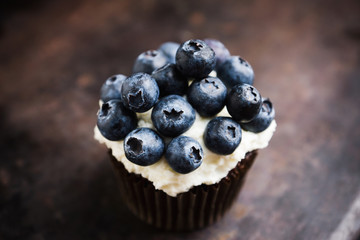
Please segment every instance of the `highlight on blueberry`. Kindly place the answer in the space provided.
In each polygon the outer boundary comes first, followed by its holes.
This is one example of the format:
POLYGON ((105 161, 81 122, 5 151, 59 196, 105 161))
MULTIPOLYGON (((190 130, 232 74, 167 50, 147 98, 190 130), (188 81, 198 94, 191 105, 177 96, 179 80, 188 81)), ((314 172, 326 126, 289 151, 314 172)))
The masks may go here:
POLYGON ((242 58, 238 56, 232 56, 226 60, 220 67, 219 65, 218 71, 217 73, 219 78, 223 81, 228 88, 230 88, 238 84, 240 84, 244 83, 252 85, 254 80, 254 72, 251 66, 247 61, 242 58))
POLYGON ((261 107, 262 99, 260 94, 256 88, 248 84, 238 84, 231 88, 230 92, 228 93, 226 106, 229 113, 233 118, 235 120, 239 122, 248 122, 255 118, 259 112, 261 107))
POLYGON ((177 51, 176 56, 176 67, 183 75, 191 78, 195 78, 200 79, 208 76, 208 75, 215 67, 216 62, 215 59, 215 53, 205 42, 201 40, 196 39, 194 40, 189 40, 180 45, 177 51))
POLYGON ((122 99, 124 106, 133 111, 138 112, 144 112, 152 108, 157 101, 159 96, 159 88, 157 84, 155 79, 148 74, 144 73, 136 73, 124 80, 121 91, 122 99))
POLYGON ((97 125, 99 130, 103 136, 109 140, 113 141, 117 141, 123 139, 131 131, 137 127, 137 118, 135 113, 125 108, 120 100, 110 100, 109 102, 103 103, 98 113, 97 118, 97 125))
POLYGON ((269 98, 264 98, 262 104, 261 109, 259 113, 254 119, 249 122, 245 123, 241 123, 241 126, 244 130, 249 131, 256 133, 262 132, 263 131, 268 128, 275 116, 275 110, 269 98))
POLYGON ((165 157, 171 168, 175 171, 184 174, 190 173, 199 167, 202 163, 204 157, 202 148, 199 142, 194 139, 190 137, 184 136, 180 136, 173 139, 169 144, 167 148, 165 153, 165 157))
POLYGON ((186 93, 188 86, 188 80, 182 75, 180 73, 176 68, 175 64, 172 64, 168 63, 162 67, 155 70, 152 74, 152 76, 156 81, 159 87, 160 91, 160 97, 174 94, 179 95, 183 95, 186 93))
POLYGON ((242 137, 241 127, 239 123, 228 117, 216 117, 208 123, 204 133, 204 141, 207 148, 213 152, 222 155, 227 155, 233 153, 239 145, 241 141, 242 137))
POLYGON ((204 117, 210 117, 215 115, 221 111, 225 105, 227 93, 227 88, 219 78, 213 77, 208 77, 198 81, 193 81, 188 90, 187 95, 187 99, 189 102, 200 115, 204 117))
POLYGON ((176 62, 175 57, 176 59, 176 54, 178 47, 179 49, 180 44, 175 42, 166 42, 162 44, 161 45, 158 49, 158 51, 160 51, 166 56, 169 63, 174 63, 176 62))
POLYGON ((195 111, 192 107, 183 97, 176 95, 170 95, 163 98, 157 102, 152 111, 151 118, 154 125, 157 131, 163 135, 169 137, 174 137, 179 135, 183 133, 190 128, 193 124, 195 120, 195 111))
POLYGON ((126 76, 121 74, 117 74, 110 77, 105 81, 101 88, 100 93, 100 99, 104 102, 106 102, 110 100, 115 99, 121 100, 121 89, 123 81, 127 78, 126 76))
POLYGON ((143 72, 146 73, 150 74, 156 69, 163 66, 168 62, 167 58, 161 51, 153 50, 148 50, 148 51, 141 53, 137 58, 134 64, 133 69, 133 73, 143 72))
POLYGON ((127 159, 135 164, 143 166, 148 166, 153 164, 160 160, 164 152, 165 147, 163 139, 153 130, 149 128, 138 128, 129 133, 126 137, 124 141, 124 149, 127 159))
POLYGON ((210 47, 214 50, 215 54, 216 63, 216 67, 214 68, 218 69, 230 56, 230 53, 228 49, 225 47, 223 43, 218 40, 207 38, 209 39, 204 39, 204 42, 210 47))

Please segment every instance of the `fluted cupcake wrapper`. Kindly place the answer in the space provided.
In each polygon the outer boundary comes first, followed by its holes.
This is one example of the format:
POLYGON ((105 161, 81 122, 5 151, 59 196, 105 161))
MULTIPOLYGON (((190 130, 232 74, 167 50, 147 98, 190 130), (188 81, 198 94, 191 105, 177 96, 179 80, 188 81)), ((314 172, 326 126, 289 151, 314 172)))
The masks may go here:
POLYGON ((172 197, 160 190, 156 190, 152 183, 139 175, 127 171, 122 163, 118 161, 109 153, 111 157, 111 161, 114 167, 115 173, 119 181, 120 191, 124 202, 135 215, 144 221, 159 228, 174 231, 185 231, 198 229, 204 227, 213 223, 223 216, 230 207, 236 198, 244 182, 246 174, 252 165, 258 152, 255 150, 246 154, 245 158, 241 161, 218 183, 210 185, 202 185, 191 188, 190 191, 178 194, 176 197, 172 197))

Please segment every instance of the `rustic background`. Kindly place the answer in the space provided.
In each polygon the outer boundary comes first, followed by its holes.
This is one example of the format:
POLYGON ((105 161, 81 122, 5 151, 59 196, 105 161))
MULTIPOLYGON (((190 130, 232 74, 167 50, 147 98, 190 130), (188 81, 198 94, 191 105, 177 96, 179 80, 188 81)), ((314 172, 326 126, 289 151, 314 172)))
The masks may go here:
POLYGON ((47 1, 3 0, 0 11, 0 239, 267 239, 343 239, 356 239, 360 229, 360 93, 360 1, 298 1, 294 0, 218 1, 169 1, 61 0, 47 1), (105 148, 93 140, 93 128, 95 124, 100 86, 106 78, 115 73, 129 74, 134 60, 140 52, 156 48, 164 41, 185 41, 189 38, 216 38, 222 41, 234 55, 241 55, 251 63, 256 73, 255 85, 265 97, 271 97, 276 109, 278 128, 268 148, 260 152, 237 203, 223 220, 205 229, 191 233, 168 233, 155 230, 136 219, 122 205, 105 148))

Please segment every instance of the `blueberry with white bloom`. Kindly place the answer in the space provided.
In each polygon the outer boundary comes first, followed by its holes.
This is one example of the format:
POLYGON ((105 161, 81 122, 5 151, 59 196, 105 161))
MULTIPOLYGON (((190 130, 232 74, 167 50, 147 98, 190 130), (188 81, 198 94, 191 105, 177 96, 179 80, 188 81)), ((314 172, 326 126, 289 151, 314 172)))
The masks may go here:
POLYGON ((137 58, 134 64, 133 69, 133 73, 143 72, 146 73, 150 74, 156 69, 163 66, 168 62, 167 58, 161 51, 153 50, 148 50, 148 51, 141 53, 137 58))
POLYGON ((218 70, 217 75, 225 84, 228 88, 230 88, 238 84, 244 83, 252 85, 254 80, 254 72, 250 64, 244 59, 238 56, 231 56, 221 65, 219 66, 218 70))
POLYGON ((244 130, 253 132, 258 133, 264 131, 271 123, 275 116, 275 110, 271 102, 268 98, 264 98, 263 101, 261 109, 257 116, 252 120, 249 122, 245 123, 241 123, 241 126, 244 130))
POLYGON ((136 73, 124 80, 121 91, 122 99, 124 106, 133 111, 138 112, 144 112, 152 108, 157 101, 159 96, 159 88, 154 78, 152 78, 149 74, 143 73, 136 73))
POLYGON ((205 42, 201 40, 196 39, 194 40, 189 40, 180 45, 179 49, 177 50, 176 57, 176 65, 178 70, 185 76, 192 78, 200 79, 208 76, 208 75, 215 67, 216 62, 215 59, 215 53, 205 42))
POLYGON ((101 88, 100 95, 100 99, 104 102, 106 102, 112 99, 116 99, 121 100, 121 89, 123 81, 127 78, 126 76, 121 74, 117 74, 110 77, 105 81, 101 88))
POLYGON ((239 123, 228 117, 216 117, 208 123, 204 133, 204 140, 206 147, 215 153, 223 155, 227 155, 233 153, 239 145, 241 141, 242 137, 241 127, 239 123))
POLYGON ((262 99, 260 94, 256 88, 248 84, 238 84, 233 87, 228 94, 226 106, 228 111, 233 118, 235 120, 239 122, 248 122, 255 118, 255 117, 259 112, 261 108, 262 99))
POLYGON ((221 111, 225 105, 227 93, 227 88, 219 78, 213 77, 208 77, 198 81, 194 81, 190 86, 188 90, 187 97, 189 102, 201 116, 206 117, 210 117, 215 115, 221 111))
POLYGON ((158 132, 165 136, 170 137, 174 137, 179 135, 183 133, 190 128, 193 124, 196 116, 195 111, 189 103, 185 99, 180 96, 176 95, 170 95, 163 98, 157 102, 152 111, 151 118, 154 125, 158 132))
POLYGON ((114 99, 102 104, 97 116, 97 125, 99 130, 103 136, 109 140, 115 141, 123 139, 128 133, 137 127, 137 118, 135 113, 131 111, 124 107, 121 101, 114 99))
POLYGON ((164 152, 165 147, 163 139, 153 130, 149 128, 138 128, 129 133, 126 137, 124 141, 124 148, 125 154, 128 160, 138 165, 144 166, 148 166, 153 164, 160 160, 164 152))
POLYGON ((191 172, 198 168, 202 163, 204 157, 203 152, 201 145, 197 141, 190 137, 184 136, 180 136, 173 139, 169 144, 165 153, 165 157, 171 168, 175 171, 179 173, 186 174, 191 172))
POLYGON ((169 63, 174 63, 177 61, 175 60, 177 49, 179 48, 180 44, 175 42, 166 42, 162 44, 161 45, 158 50, 159 51, 161 51, 167 58, 169 63))

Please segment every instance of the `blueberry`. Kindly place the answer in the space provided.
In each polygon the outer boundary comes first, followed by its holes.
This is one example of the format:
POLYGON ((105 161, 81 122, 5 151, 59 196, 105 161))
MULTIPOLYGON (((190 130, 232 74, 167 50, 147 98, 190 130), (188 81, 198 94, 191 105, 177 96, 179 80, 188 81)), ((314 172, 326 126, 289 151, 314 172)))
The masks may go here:
POLYGON ((241 126, 244 130, 253 132, 258 133, 264 131, 270 124, 274 118, 275 116, 275 110, 272 105, 271 101, 267 98, 266 97, 263 101, 261 109, 259 113, 254 119, 247 123, 241 123, 241 126))
POLYGON ((167 58, 169 63, 176 63, 175 58, 178 47, 179 49, 180 44, 173 42, 165 42, 159 47, 158 51, 161 51, 167 58))
POLYGON ((177 51, 176 56, 176 65, 178 70, 184 75, 188 77, 200 79, 208 76, 208 75, 215 67, 216 62, 215 61, 215 53, 204 41, 200 40, 189 40, 180 45, 177 51))
POLYGON ((223 81, 228 88, 230 88, 238 84, 243 83, 249 84, 251 85, 253 84, 254 76, 254 72, 250 64, 245 60, 238 56, 232 56, 226 60, 219 68, 217 73, 219 78, 223 81))
POLYGON ((175 65, 169 63, 162 67, 155 70, 152 74, 152 76, 156 81, 159 87, 160 91, 160 97, 174 94, 179 95, 183 95, 186 93, 188 86, 188 80, 177 70, 175 65))
POLYGON ((216 69, 218 69, 220 65, 221 65, 230 57, 230 53, 228 49, 225 47, 223 43, 217 40, 213 39, 204 39, 204 42, 210 47, 214 50, 215 54, 216 64, 216 69))
POLYGON ((127 159, 135 164, 143 166, 147 166, 156 163, 162 156, 164 152, 164 142, 162 138, 153 130, 149 128, 138 128, 129 133, 126 137, 124 141, 124 149, 127 159))
POLYGON ((261 107, 262 99, 258 90, 254 87, 248 84, 238 84, 231 88, 230 92, 228 93, 226 106, 229 113, 236 121, 241 122, 248 122, 252 120, 259 112, 261 107))
POLYGON ((170 95, 161 99, 154 107, 152 111, 151 118, 154 125, 157 130, 163 135, 169 137, 174 137, 179 135, 183 133, 191 127, 195 120, 195 111, 189 103, 185 99, 180 96, 176 95, 170 95))
POLYGON ((227 93, 227 89, 220 79, 215 77, 208 77, 198 81, 194 81, 190 86, 187 94, 187 98, 189 102, 200 115, 206 117, 214 116, 222 110, 225 105, 226 97, 227 93))
POLYGON ((126 79, 126 76, 121 74, 117 74, 119 75, 114 75, 108 78, 102 86, 101 88, 100 95, 100 99, 104 102, 106 102, 112 99, 116 99, 121 100, 121 89, 123 81, 126 79))
POLYGON ((157 102, 159 95, 159 88, 154 78, 152 78, 149 74, 143 73, 136 73, 124 80, 121 91, 122 96, 122 100, 124 104, 124 106, 135 112, 144 112, 150 109, 157 102))
POLYGON ((180 136, 173 139, 169 144, 167 148, 165 153, 165 157, 171 168, 175 171, 184 174, 190 173, 196 169, 201 165, 203 158, 203 150, 201 146, 197 141, 190 137, 184 136, 180 136))
POLYGON ((204 141, 207 148, 213 152, 222 155, 227 155, 233 153, 239 145, 241 141, 242 136, 241 127, 239 123, 228 117, 216 117, 208 123, 204 133, 204 141))
POLYGON ((167 63, 167 58, 162 52, 155 50, 149 50, 145 52, 140 54, 137 58, 133 67, 133 73, 143 72, 146 73, 150 74, 156 69, 160 67, 161 67, 167 63))
POLYGON ((103 104, 98 113, 97 120, 97 125, 102 135, 109 140, 115 141, 123 139, 128 133, 137 127, 137 118, 135 113, 125 108, 120 100, 115 100, 115 99, 107 102, 103 104))

